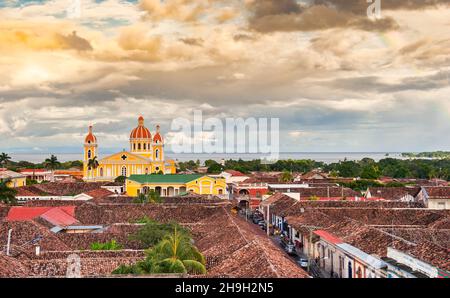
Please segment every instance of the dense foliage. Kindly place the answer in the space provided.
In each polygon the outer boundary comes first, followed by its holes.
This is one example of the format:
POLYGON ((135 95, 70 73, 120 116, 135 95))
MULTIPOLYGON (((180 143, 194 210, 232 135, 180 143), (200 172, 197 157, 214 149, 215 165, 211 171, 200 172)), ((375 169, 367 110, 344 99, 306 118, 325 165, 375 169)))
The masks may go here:
POLYGON ((178 233, 189 236, 188 230, 182 227, 178 224, 174 222, 166 223, 160 223, 151 219, 147 217, 145 217, 136 222, 139 223, 146 224, 141 228, 139 229, 137 233, 130 236, 130 239, 138 241, 145 247, 151 247, 155 245, 159 242, 168 234, 172 233, 176 228, 178 231, 178 233))
POLYGON ((16 190, 7 186, 7 184, 9 181, 10 180, 5 180, 0 182, 0 202, 2 202, 6 204, 15 204, 17 201, 15 195, 16 197, 17 192, 16 190))
MULTIPOLYGON (((349 177, 367 179, 377 179, 383 176, 398 178, 411 178, 428 179, 437 178, 450 180, 450 159, 403 159, 386 158, 377 162, 370 158, 365 158, 359 161, 344 160, 339 162, 327 164, 327 163, 310 160, 280 160, 274 163, 268 164, 263 163, 259 160, 245 161, 241 159, 237 160, 227 160, 224 167, 214 161, 206 161, 204 165, 209 167, 208 173, 216 173, 222 170, 230 169, 239 171, 243 173, 249 173, 255 171, 261 171, 300 172, 304 173, 319 168, 330 173, 332 177, 349 177)), ((183 163, 183 169, 195 170, 198 166, 198 162, 191 161, 183 163)), ((288 174, 283 177, 288 180, 288 174)))
POLYGON ((114 238, 113 240, 103 243, 99 242, 95 242, 91 244, 91 250, 121 250, 122 248, 122 247, 119 243, 118 244, 114 238))
POLYGON ((342 177, 360 177, 364 179, 376 179, 382 176, 386 176, 396 178, 412 178, 427 179, 438 178, 448 180, 450 180, 450 159, 430 160, 416 159, 402 160, 390 158, 386 158, 376 162, 370 159, 364 159, 358 162, 352 161, 345 161, 324 166, 324 170, 335 171, 342 177))
POLYGON ((164 198, 161 197, 159 193, 158 193, 154 190, 150 190, 148 194, 146 194, 140 193, 138 197, 133 200, 134 203, 139 203, 143 204, 148 203, 162 203, 164 202, 164 198))
MULTIPOLYGON (((149 274, 168 274, 172 273, 185 274, 205 274, 207 270, 205 266, 206 262, 204 257, 194 245, 189 233, 185 230, 176 225, 175 224, 170 232, 166 232, 158 242, 148 250, 146 259, 130 266, 122 265, 112 272, 114 274, 132 274, 136 275, 149 274)), ((151 221, 147 224, 155 225, 162 225, 151 221)))
POLYGON ((16 171, 23 169, 53 169, 51 170, 58 169, 65 170, 73 168, 82 169, 83 165, 83 161, 77 161, 59 162, 56 155, 52 155, 44 161, 40 163, 34 163, 26 161, 12 161, 8 154, 4 153, 0 153, 0 166, 4 166, 11 170, 16 171))

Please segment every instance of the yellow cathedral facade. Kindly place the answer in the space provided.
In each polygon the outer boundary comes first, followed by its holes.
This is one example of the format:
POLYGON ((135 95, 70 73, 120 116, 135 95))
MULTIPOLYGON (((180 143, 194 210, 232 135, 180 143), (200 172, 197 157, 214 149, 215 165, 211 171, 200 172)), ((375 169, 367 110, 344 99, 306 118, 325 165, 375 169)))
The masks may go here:
POLYGON ((144 119, 141 115, 138 120, 138 126, 131 131, 129 140, 130 144, 130 151, 122 151, 98 160, 98 144, 96 136, 93 133, 93 127, 90 125, 88 134, 85 138, 84 147, 83 170, 84 180, 90 182, 107 181, 111 181, 120 176, 130 177, 132 175, 165 174, 176 174, 176 167, 174 161, 165 159, 164 146, 164 139, 161 134, 159 125, 156 126, 156 131, 153 136, 149 129, 144 126, 144 119))

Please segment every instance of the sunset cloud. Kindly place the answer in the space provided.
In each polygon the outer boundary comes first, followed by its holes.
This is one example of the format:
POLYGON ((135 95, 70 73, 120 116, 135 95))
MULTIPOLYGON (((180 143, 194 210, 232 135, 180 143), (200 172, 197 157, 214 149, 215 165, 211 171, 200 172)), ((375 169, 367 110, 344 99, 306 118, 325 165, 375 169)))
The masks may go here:
POLYGON ((82 0, 80 17, 69 17, 70 0, 50 0, 35 2, 15 1, 0 5, 0 150, 15 147, 56 147, 61 144, 78 147, 88 124, 95 123, 97 132, 107 146, 122 146, 137 114, 144 114, 152 124, 161 123, 163 130, 167 131, 173 118, 182 114, 189 118, 194 109, 201 108, 206 116, 225 117, 280 117, 283 151, 325 151, 422 150, 425 142, 416 142, 417 138, 425 140, 437 149, 449 149, 450 139, 441 137, 450 129, 449 81, 450 71, 450 29, 448 1, 404 1, 382 0, 382 19, 374 20, 367 17, 368 2, 353 0, 144 0, 138 1, 116 0, 82 0))

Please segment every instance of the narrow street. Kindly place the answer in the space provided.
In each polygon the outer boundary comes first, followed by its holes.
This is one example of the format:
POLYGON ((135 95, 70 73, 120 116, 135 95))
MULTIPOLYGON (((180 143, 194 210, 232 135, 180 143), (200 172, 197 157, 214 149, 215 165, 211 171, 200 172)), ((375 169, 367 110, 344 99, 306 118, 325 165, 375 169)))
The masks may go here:
MULTIPOLYGON (((282 249, 289 258, 299 267, 305 271, 308 269, 300 266, 300 259, 307 259, 306 255, 297 252, 297 255, 291 255, 286 252, 282 247, 281 240, 279 236, 273 235, 267 236, 267 232, 260 228, 258 225, 254 224, 250 218, 246 220, 246 216, 240 213, 239 215, 251 225, 252 229, 256 234, 263 235, 270 238, 272 242, 282 249)), ((328 278, 329 276, 318 266, 316 264, 314 260, 310 260, 309 274, 314 278, 328 278)))

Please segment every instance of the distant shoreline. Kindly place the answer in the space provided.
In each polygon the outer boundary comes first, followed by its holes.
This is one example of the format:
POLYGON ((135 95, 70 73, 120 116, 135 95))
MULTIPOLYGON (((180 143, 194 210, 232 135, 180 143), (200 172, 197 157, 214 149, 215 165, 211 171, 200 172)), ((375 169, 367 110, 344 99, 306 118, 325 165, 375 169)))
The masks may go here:
MULTIPOLYGON (((440 151, 436 151, 435 153, 431 152, 428 154, 435 157, 428 157, 427 153, 413 153, 391 152, 283 152, 279 154, 279 160, 286 160, 290 159, 297 160, 313 160, 318 162, 333 163, 345 160, 358 161, 366 158, 370 158, 376 161, 387 158, 402 159, 400 160, 411 159, 437 159, 450 158, 450 154, 446 157, 439 158, 438 156, 446 156, 440 151)), ((166 158, 180 161, 199 160, 203 162, 209 159, 219 161, 223 159, 228 160, 247 160, 263 159, 268 155, 248 153, 223 154, 219 153, 213 154, 197 153, 188 153, 176 154, 172 152, 166 152, 166 158)), ((81 151, 77 153, 57 153, 53 152, 45 153, 19 153, 7 152, 15 162, 24 161, 35 163, 41 162, 53 154, 57 156, 59 161, 65 162, 68 161, 83 160, 81 151)), ((99 159, 113 153, 108 151, 99 153, 99 159)))

